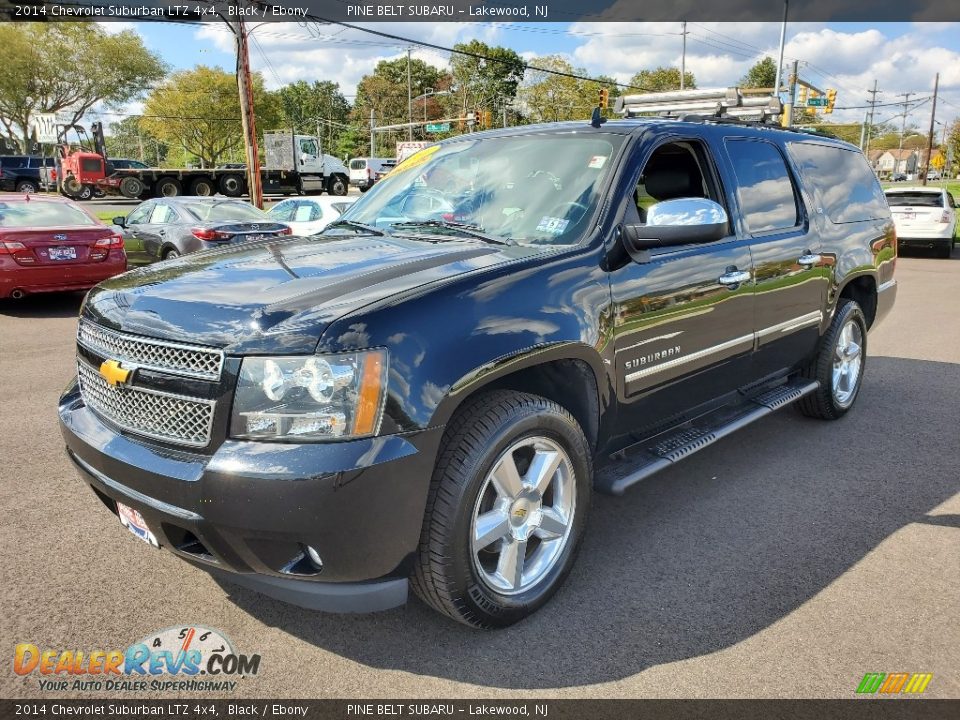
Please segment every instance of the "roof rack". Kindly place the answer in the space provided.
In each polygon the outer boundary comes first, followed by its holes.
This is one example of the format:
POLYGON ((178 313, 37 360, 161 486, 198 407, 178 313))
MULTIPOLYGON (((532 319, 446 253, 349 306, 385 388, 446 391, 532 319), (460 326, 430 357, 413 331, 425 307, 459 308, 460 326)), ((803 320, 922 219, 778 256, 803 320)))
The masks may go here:
POLYGON ((695 121, 751 122, 761 124, 769 124, 773 121, 778 121, 784 109, 778 96, 770 94, 745 94, 738 86, 724 89, 694 89, 621 96, 616 100, 614 111, 626 117, 634 117, 644 114, 654 114, 663 117, 682 118, 695 121))

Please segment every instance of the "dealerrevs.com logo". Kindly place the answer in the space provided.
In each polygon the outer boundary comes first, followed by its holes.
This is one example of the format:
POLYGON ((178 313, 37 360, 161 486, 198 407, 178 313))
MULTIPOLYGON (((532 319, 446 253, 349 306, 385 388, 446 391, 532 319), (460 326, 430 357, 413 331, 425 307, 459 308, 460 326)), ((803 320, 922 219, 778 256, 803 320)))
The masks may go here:
POLYGON ((35 644, 21 643, 14 648, 13 673, 22 676, 38 676, 39 689, 49 691, 206 691, 234 691, 240 678, 257 675, 262 657, 258 654, 239 654, 223 632, 203 626, 171 627, 149 635, 123 650, 42 649, 35 644))

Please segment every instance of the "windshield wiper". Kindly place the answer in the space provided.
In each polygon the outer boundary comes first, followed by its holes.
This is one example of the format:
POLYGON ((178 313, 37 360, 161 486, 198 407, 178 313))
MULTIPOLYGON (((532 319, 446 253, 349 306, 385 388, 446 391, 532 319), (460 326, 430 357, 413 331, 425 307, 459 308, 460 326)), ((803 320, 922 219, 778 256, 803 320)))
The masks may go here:
POLYGON ((391 224, 391 228, 437 228, 453 230, 465 235, 491 244, 506 245, 516 245, 514 241, 508 238, 497 237, 484 233, 480 227, 472 224, 433 219, 435 220, 406 221, 391 224))
POLYGON ((359 229, 373 235, 382 236, 386 235, 386 232, 374 226, 363 223, 350 220, 338 220, 327 225, 321 233, 326 231, 326 230, 338 227, 347 227, 359 229))

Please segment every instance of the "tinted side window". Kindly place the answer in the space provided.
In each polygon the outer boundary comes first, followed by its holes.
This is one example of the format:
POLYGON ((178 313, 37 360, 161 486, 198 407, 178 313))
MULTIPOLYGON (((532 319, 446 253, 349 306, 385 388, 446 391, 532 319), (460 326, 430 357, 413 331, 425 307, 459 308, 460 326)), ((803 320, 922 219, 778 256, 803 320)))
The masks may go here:
POLYGON ((27 157, 11 156, 0 159, 0 163, 3 167, 15 169, 18 168, 23 168, 27 166, 27 157))
POLYGON ((748 231, 752 234, 792 228, 798 224, 797 206, 792 183, 783 158, 777 148, 769 142, 727 138, 725 144, 737 179, 739 199, 748 231))
POLYGON ((789 144, 788 150, 800 169, 805 184, 816 190, 819 203, 830 221, 836 224, 862 221, 887 217, 889 213, 886 200, 877 178, 860 152, 839 147, 807 142, 794 142, 789 144))

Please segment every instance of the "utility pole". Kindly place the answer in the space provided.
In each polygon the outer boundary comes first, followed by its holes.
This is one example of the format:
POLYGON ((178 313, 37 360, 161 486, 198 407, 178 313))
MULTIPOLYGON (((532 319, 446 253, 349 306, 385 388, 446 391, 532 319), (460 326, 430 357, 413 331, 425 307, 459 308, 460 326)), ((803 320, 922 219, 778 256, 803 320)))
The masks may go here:
POLYGON ((913 92, 899 93, 898 96, 904 97, 901 132, 899 139, 899 148, 898 155, 895 166, 895 173, 899 171, 899 163, 903 160, 901 159, 905 132, 905 125, 908 113, 909 105, 909 96, 917 93, 913 92))
POLYGON ((788 0, 784 0, 784 11, 780 37, 779 58, 777 65, 774 87, 774 94, 779 97, 780 92, 782 68, 784 59, 785 40, 789 5, 788 0))
POLYGON ((798 78, 799 66, 798 60, 794 60, 792 64, 791 71, 789 78, 789 82, 788 101, 784 107, 783 116, 784 120, 783 125, 787 127, 791 126, 793 122, 793 118, 798 78))
POLYGON ((408 47, 407 52, 407 78, 408 100, 408 123, 410 123, 408 130, 408 140, 413 140, 412 109, 412 93, 411 70, 411 53, 412 49, 408 47))
POLYGON ((687 26, 687 21, 682 21, 682 49, 681 67, 680 78, 680 90, 685 90, 685 67, 686 45, 687 33, 688 35, 687 26))
POLYGON ((263 208, 263 198, 258 145, 257 141, 248 44, 248 33, 243 19, 228 23, 235 36, 237 53, 237 76, 240 101, 241 117, 245 143, 247 167, 248 190, 252 204, 261 209, 263 208))
POLYGON ((861 129, 861 133, 859 145, 861 151, 865 152, 865 139, 867 131, 868 123, 869 112, 865 112, 863 123, 861 129))
POLYGON ((929 174, 932 157, 932 152, 935 126, 935 117, 938 93, 939 75, 938 71, 935 76, 930 123, 929 128, 928 139, 927 156, 922 184, 923 186, 927 186, 927 177, 929 174))
POLYGON ((869 152, 870 142, 874 120, 874 116, 877 99, 876 97, 878 93, 882 93, 882 91, 878 90, 878 82, 875 78, 873 89, 867 91, 871 96, 870 101, 869 122, 867 128, 864 150, 865 154, 869 152))

